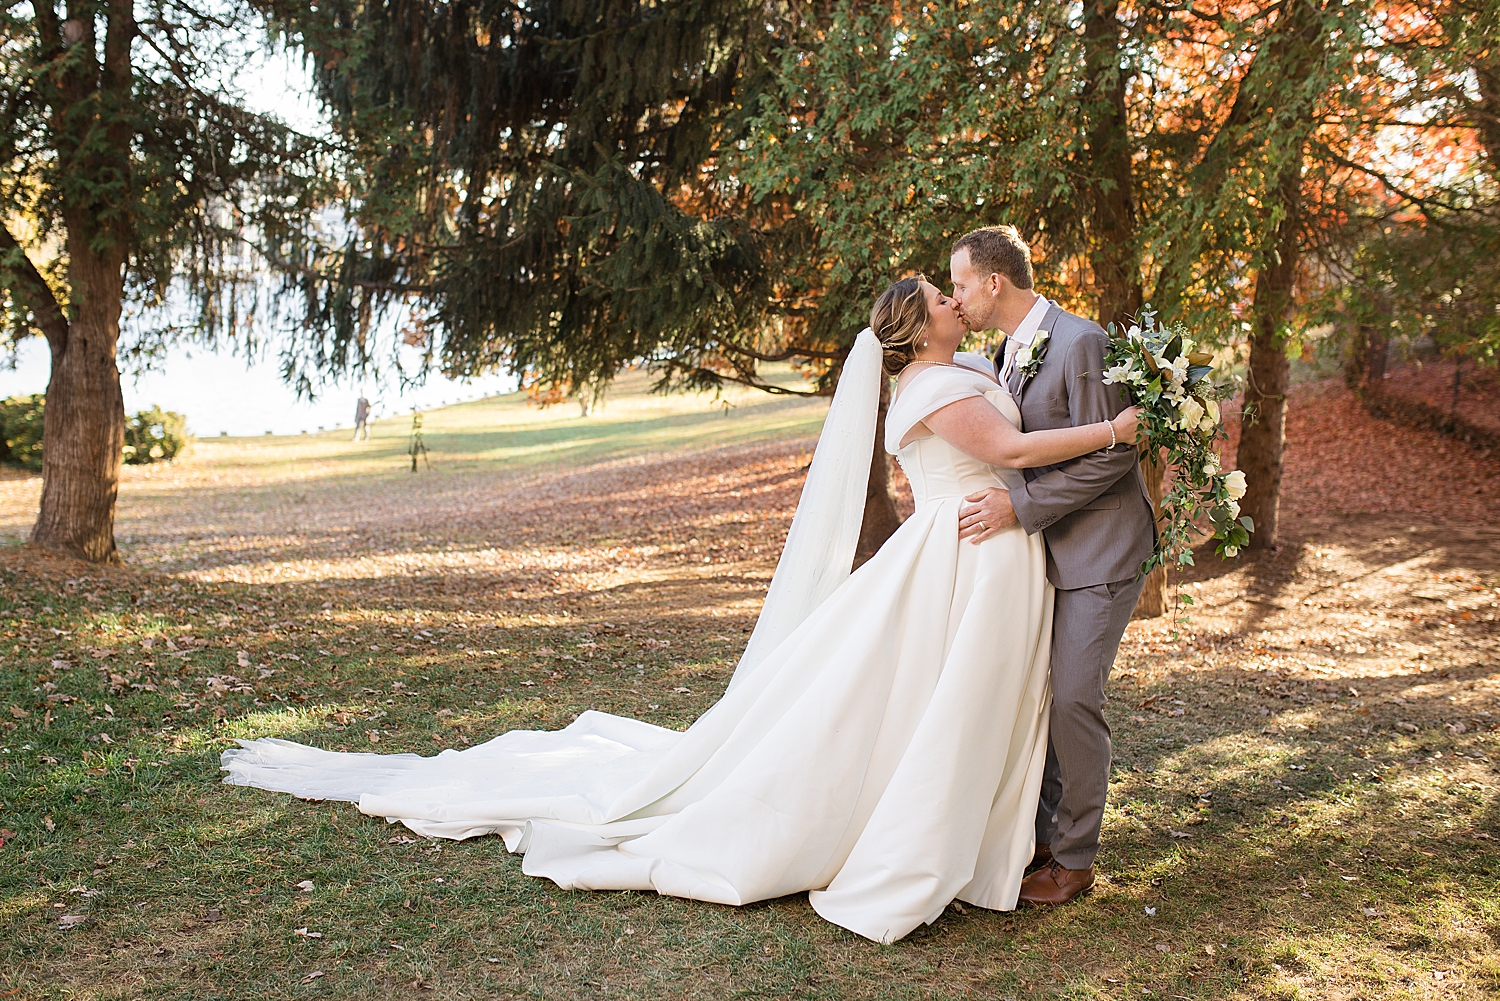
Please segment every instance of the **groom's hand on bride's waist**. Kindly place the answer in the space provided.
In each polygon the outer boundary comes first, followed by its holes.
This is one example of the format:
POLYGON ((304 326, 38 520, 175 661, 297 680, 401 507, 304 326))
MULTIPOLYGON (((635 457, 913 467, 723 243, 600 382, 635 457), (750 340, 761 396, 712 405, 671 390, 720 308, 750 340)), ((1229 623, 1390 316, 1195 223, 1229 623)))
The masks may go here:
POLYGON ((965 497, 965 503, 959 509, 959 537, 977 544, 1017 524, 1018 520, 1011 503, 1009 492, 1002 488, 993 487, 965 497))

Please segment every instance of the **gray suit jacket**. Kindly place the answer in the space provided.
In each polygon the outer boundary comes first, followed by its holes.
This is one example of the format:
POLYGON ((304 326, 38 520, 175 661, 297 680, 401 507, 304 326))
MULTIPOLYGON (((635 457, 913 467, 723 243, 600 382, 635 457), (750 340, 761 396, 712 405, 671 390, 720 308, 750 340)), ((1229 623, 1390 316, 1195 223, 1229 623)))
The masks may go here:
MULTIPOLYGON (((1154 514, 1139 467, 1139 452, 1133 445, 1121 444, 1112 449, 1096 451, 1055 466, 1024 470, 1025 486, 1010 493, 1014 509, 1027 534, 1042 532, 1046 543, 1048 578, 1058 589, 1074 589, 1135 578, 1154 548, 1156 533, 1154 514)), ((1076 426, 1112 419, 1128 404, 1123 391, 1102 382, 1107 336, 1098 324, 1052 305, 1038 328, 1051 334, 1037 375, 1028 380, 1011 379, 1025 432, 1076 426)), ((998 372, 1004 352, 996 358, 998 372)))

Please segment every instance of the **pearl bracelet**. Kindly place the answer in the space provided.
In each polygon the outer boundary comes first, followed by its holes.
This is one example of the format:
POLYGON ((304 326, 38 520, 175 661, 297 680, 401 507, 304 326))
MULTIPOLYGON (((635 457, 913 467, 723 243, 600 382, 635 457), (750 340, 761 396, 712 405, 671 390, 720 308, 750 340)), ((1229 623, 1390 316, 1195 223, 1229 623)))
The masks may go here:
POLYGON ((1112 421, 1104 422, 1108 425, 1110 432, 1111 439, 1110 444, 1111 449, 1115 447, 1117 443, 1116 433, 1112 421))

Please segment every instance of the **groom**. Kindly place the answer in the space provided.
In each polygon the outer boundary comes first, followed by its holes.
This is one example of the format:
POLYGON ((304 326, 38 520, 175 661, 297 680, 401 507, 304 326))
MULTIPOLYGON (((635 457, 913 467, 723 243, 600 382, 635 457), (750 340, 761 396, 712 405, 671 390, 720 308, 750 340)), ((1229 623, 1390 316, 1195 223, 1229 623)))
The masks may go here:
MULTIPOLYGON (((1012 492, 996 487, 968 497, 960 513, 960 535, 977 543, 1019 522, 1028 534, 1044 533, 1048 578, 1056 589, 1051 654, 1052 705, 1049 743, 1036 822, 1036 869, 1021 883, 1020 900, 1035 904, 1064 904, 1092 886, 1111 761, 1110 732, 1103 714, 1106 682, 1122 636, 1144 584, 1137 571, 1155 545, 1154 517, 1133 443, 1120 444, 1055 466, 1024 470, 1026 485, 1012 492)), ((971 330, 1001 329, 1008 336, 995 359, 996 373, 1018 403, 1025 432, 1081 425, 1112 419, 1128 404, 1122 392, 1102 382, 1107 336, 1096 322, 1066 312, 1034 291, 1030 249, 1012 226, 975 229, 956 242, 950 255, 955 305, 971 330)))

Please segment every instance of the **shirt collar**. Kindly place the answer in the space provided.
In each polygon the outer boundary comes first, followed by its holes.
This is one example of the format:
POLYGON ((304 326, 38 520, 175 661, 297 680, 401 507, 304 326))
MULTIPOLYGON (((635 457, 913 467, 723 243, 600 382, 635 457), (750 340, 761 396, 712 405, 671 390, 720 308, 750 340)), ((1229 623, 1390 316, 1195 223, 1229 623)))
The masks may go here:
POLYGON ((1054 304, 1044 296, 1038 295, 1032 307, 1011 336, 1020 347, 1031 344, 1038 332, 1039 327, 1048 310, 1054 304))

